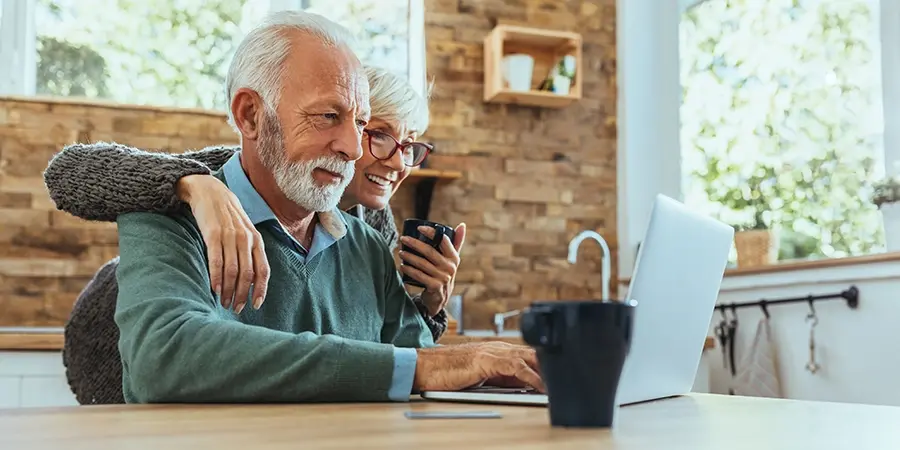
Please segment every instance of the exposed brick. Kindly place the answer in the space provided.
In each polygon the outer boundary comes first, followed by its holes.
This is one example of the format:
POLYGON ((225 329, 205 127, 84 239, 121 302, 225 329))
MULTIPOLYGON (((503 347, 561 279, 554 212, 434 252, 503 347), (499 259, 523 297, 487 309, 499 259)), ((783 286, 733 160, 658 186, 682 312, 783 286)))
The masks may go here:
POLYGON ((42 176, 38 173, 33 176, 23 177, 4 175, 0 172, 0 192, 23 193, 30 193, 36 195, 49 195, 44 184, 42 176))
POLYGON ((521 292, 521 285, 515 281, 507 280, 493 280, 488 287, 488 290, 485 295, 492 297, 507 297, 519 295, 521 292))
POLYGON ((540 259, 537 258, 550 257, 555 257, 565 259, 567 254, 567 246, 561 245, 556 243, 550 244, 541 244, 519 243, 513 245, 513 256, 531 258, 535 265, 534 270, 538 270, 536 265, 540 259))
POLYGON ((565 218, 551 217, 533 217, 524 221, 524 229, 529 230, 556 232, 561 232, 566 230, 567 226, 567 222, 565 218))
POLYGON ((502 232, 498 230, 493 230, 485 228, 467 228, 466 235, 467 246, 469 242, 486 243, 499 243, 502 239, 502 232))
POLYGON ((426 42, 431 41, 455 40, 456 33, 454 29, 450 27, 431 26, 426 29, 426 42))
POLYGON ((546 207, 546 214, 549 216, 560 217, 570 219, 599 219, 615 217, 615 205, 597 204, 582 204, 572 205, 548 204, 546 207))
POLYGON ((494 199, 493 194, 488 198, 460 195, 454 199, 454 205, 457 210, 464 212, 487 211, 493 211, 502 209, 504 202, 494 199))
POLYGON ((1 208, 0 211, 0 227, 28 227, 36 229, 47 229, 49 222, 49 216, 47 211, 24 209, 1 208))
POLYGON ((492 261, 493 267, 501 270, 505 270, 526 271, 530 270, 531 260, 525 257, 495 257, 492 261))
POLYGON ((468 242, 471 236, 467 236, 467 242, 464 250, 465 254, 475 255, 480 257, 491 256, 512 256, 513 252, 513 245, 506 243, 490 243, 468 242))
MULTIPOLYGON (((560 286, 559 291, 559 300, 600 300, 599 296, 594 290, 584 287, 560 286)), ((600 294, 602 294, 601 290, 600 294)))
POLYGON ((562 257, 539 257, 535 258, 533 267, 535 272, 560 272, 573 269, 572 265, 566 260, 565 255, 562 257))
POLYGON ((521 291, 521 296, 522 300, 533 301, 543 301, 556 300, 559 298, 558 289, 551 281, 547 280, 548 281, 530 282, 523 285, 521 291))
POLYGON ((572 204, 574 197, 574 193, 570 190, 555 189, 550 187, 540 187, 532 185, 527 187, 507 186, 509 187, 498 188, 495 195, 497 199, 541 203, 553 203, 572 204))
MULTIPOLYGON (((523 307, 536 299, 599 298, 600 286, 600 252, 596 245, 583 245, 576 265, 566 262, 568 240, 583 228, 601 231, 616 256, 616 152, 617 146, 616 19, 615 0, 568 1, 558 0, 425 0, 425 23, 427 76, 435 82, 430 101, 431 125, 423 139, 435 144, 436 152, 428 159, 429 168, 462 171, 463 178, 437 186, 429 219, 454 225, 465 220, 468 229, 457 279, 457 293, 468 287, 463 321, 467 328, 490 328, 493 313, 523 307), (484 103, 483 40, 498 22, 581 32, 584 41, 582 66, 583 98, 566 108, 556 109, 484 103)), ((50 157, 68 143, 90 141, 113 141, 155 151, 178 152, 214 144, 233 144, 239 140, 222 115, 141 107, 127 108, 76 103, 0 99, 0 298, 20 302, 3 317, 17 324, 62 325, 78 292, 102 264, 117 254, 116 224, 78 220, 56 209, 44 187, 42 173, 50 157)), ((413 216, 413 183, 405 183, 391 201, 397 224, 413 216)), ((507 323, 507 328, 517 327, 515 318, 507 323)))
POLYGON ((519 229, 520 230, 511 230, 504 233, 505 240, 510 243, 515 244, 550 245, 558 245, 563 248, 567 241, 564 240, 564 235, 560 233, 519 229))
POLYGON ((32 195, 28 193, 0 192, 0 209, 21 208, 27 208, 31 207, 32 195))
POLYGON ((579 169, 573 164, 569 162, 556 162, 544 161, 522 160, 507 160, 505 166, 505 171, 511 174, 526 175, 543 176, 547 177, 554 176, 571 176, 579 174, 579 169))
POLYGON ((500 210, 495 210, 489 211, 483 213, 484 226, 495 229, 501 229, 499 230, 515 228, 516 218, 513 214, 500 210))

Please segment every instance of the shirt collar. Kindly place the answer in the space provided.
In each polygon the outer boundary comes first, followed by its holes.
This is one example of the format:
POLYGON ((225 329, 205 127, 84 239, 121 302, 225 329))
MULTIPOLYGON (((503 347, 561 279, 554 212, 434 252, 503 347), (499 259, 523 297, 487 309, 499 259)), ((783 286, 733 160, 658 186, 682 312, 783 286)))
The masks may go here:
MULTIPOLYGON (((253 186, 242 167, 240 157, 242 151, 236 151, 223 166, 223 172, 228 186, 237 198, 248 217, 254 225, 270 220, 278 221, 276 216, 269 206, 253 186)), ((337 208, 330 211, 318 212, 318 220, 317 228, 321 227, 326 232, 337 240, 343 237, 347 234, 347 224, 346 220, 337 208)))

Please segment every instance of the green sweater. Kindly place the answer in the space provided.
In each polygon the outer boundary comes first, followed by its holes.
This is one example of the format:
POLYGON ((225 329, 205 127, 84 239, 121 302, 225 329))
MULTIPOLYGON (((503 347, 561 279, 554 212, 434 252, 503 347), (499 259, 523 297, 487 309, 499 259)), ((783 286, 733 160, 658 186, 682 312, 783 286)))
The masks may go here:
POLYGON ((271 272, 266 301, 258 312, 248 305, 240 315, 223 308, 210 287, 204 241, 191 214, 165 216, 151 213, 132 213, 119 216, 120 262, 117 273, 119 289, 115 319, 120 331, 119 347, 123 365, 123 393, 128 403, 171 402, 255 402, 388 401, 394 366, 394 347, 434 347, 430 332, 404 287, 385 242, 361 220, 344 213, 348 234, 306 263, 281 239, 276 238, 270 228, 258 227, 262 235, 271 272))

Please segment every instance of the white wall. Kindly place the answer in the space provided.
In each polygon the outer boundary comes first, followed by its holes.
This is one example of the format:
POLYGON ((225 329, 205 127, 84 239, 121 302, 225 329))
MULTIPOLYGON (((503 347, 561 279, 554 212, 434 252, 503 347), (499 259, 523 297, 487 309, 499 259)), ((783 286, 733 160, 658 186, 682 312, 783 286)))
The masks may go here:
POLYGON ((652 0, 618 0, 617 5, 617 63, 618 103, 617 200, 618 273, 631 274, 638 244, 646 228, 654 198, 660 193, 681 200, 680 171, 681 164, 679 112, 682 88, 679 77, 679 47, 678 32, 681 12, 695 0, 666 1, 652 0))
POLYGON ((60 351, 2 351, 0 355, 0 408, 59 406, 77 405, 77 401, 68 386, 65 376, 65 371, 60 351))
MULTIPOLYGON (((720 303, 755 301, 761 299, 839 292, 854 284, 860 289, 860 304, 856 310, 851 310, 843 300, 825 300, 814 303, 819 322, 815 332, 818 364, 822 367, 815 375, 807 372, 809 327, 805 319, 809 309, 806 303, 770 306, 771 325, 780 364, 780 375, 785 396, 793 399, 816 400, 893 405, 900 405, 900 297, 900 261, 862 265, 726 278, 721 289, 720 303)), ((745 348, 750 345, 762 312, 756 308, 738 309, 739 325, 735 351, 738 367, 745 348)), ((705 354, 709 367, 709 389, 715 393, 727 393, 730 374, 723 367, 721 350, 718 346, 705 354)), ((714 335, 713 327, 721 317, 716 311, 709 332, 714 335)))

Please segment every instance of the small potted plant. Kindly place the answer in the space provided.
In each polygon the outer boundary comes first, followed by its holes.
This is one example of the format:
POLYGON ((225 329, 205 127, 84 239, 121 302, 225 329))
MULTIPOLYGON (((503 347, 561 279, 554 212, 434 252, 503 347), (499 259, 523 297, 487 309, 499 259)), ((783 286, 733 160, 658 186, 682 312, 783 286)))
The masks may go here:
POLYGON ((777 260, 778 252, 778 241, 772 229, 767 226, 763 218, 763 211, 761 207, 754 211, 753 217, 750 221, 734 225, 735 231, 735 245, 737 253, 737 267, 756 267, 771 264, 777 260))
POLYGON ((900 251, 900 177, 890 176, 876 182, 873 186, 872 203, 880 210, 883 222, 887 251, 900 251))

